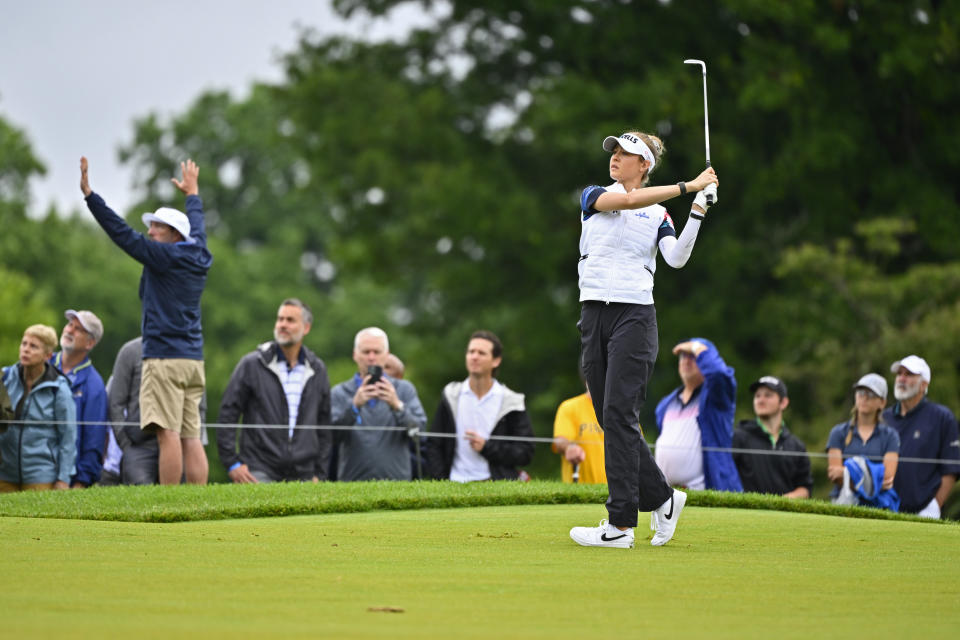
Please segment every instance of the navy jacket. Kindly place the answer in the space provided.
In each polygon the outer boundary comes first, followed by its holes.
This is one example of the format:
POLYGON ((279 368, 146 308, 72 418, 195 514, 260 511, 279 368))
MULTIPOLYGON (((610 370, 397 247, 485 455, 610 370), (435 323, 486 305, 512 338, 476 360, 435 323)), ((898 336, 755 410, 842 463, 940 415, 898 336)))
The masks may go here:
POLYGON ((95 193, 91 193, 86 199, 88 207, 100 225, 118 246, 144 266, 138 291, 142 302, 141 331, 143 338, 143 358, 183 358, 197 360, 203 360, 203 345, 200 300, 213 258, 207 247, 202 202, 199 196, 187 196, 186 201, 186 213, 191 225, 190 237, 194 242, 164 243, 156 242, 134 230, 95 193))
POLYGON ((895 478, 894 487, 901 498, 901 512, 918 513, 934 498, 940 487, 943 475, 960 475, 960 439, 958 435, 958 424, 951 411, 945 406, 924 399, 904 416, 900 415, 900 402, 884 411, 883 421, 894 428, 900 436, 900 458, 935 459, 956 462, 927 463, 900 461, 895 478))
MULTIPOLYGON (((76 408, 77 431, 76 446, 76 470, 70 479, 71 485, 78 482, 90 486, 99 480, 107 441, 106 421, 108 416, 108 403, 104 382, 87 356, 69 375, 64 374, 70 382, 71 390, 76 408)), ((58 352, 49 360, 58 370, 62 370, 62 352, 58 352)))
MULTIPOLYGON (((691 338, 708 346, 696 359, 699 368, 704 377, 703 387, 699 395, 699 414, 697 419, 701 432, 701 442, 704 449, 703 458, 706 489, 743 492, 741 481, 731 453, 727 451, 708 451, 707 448, 730 449, 732 444, 737 385, 733 368, 726 365, 713 343, 703 338, 691 338)), ((682 392, 682 385, 669 394, 658 403, 655 411, 658 430, 662 431, 663 418, 668 404, 682 392)))

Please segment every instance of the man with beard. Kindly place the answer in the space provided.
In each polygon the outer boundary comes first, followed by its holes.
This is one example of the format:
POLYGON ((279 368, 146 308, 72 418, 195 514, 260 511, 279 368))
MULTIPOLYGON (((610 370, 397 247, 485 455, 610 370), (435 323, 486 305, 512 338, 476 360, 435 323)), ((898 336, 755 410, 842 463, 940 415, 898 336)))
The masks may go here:
POLYGON ((67 322, 60 338, 61 351, 54 354, 49 361, 68 378, 76 407, 77 433, 76 445, 77 449, 75 471, 71 478, 71 488, 87 488, 100 479, 107 440, 106 420, 107 416, 107 395, 103 380, 91 362, 89 354, 103 336, 103 324, 93 312, 86 310, 77 311, 70 309, 65 312, 67 322))
POLYGON ((281 302, 274 329, 274 340, 263 344, 242 358, 235 369, 224 393, 218 421, 226 425, 217 431, 217 441, 220 458, 233 482, 248 483, 287 481, 317 481, 326 479, 332 440, 331 431, 300 428, 306 426, 327 425, 330 421, 330 388, 328 374, 323 361, 303 345, 303 338, 309 333, 313 318, 309 307, 299 299, 290 298, 281 302), (237 439, 237 425, 242 417, 244 424, 237 439))
POLYGON ((910 355, 891 364, 891 372, 896 374, 894 394, 897 403, 883 412, 883 421, 897 430, 900 437, 900 461, 894 481, 894 487, 901 500, 900 511, 932 518, 940 518, 941 508, 960 474, 960 442, 958 438, 958 424, 952 412, 944 406, 927 400, 926 396, 931 379, 931 369, 924 359, 915 355, 910 355), (912 458, 933 459, 941 462, 911 462, 903 460, 912 458))

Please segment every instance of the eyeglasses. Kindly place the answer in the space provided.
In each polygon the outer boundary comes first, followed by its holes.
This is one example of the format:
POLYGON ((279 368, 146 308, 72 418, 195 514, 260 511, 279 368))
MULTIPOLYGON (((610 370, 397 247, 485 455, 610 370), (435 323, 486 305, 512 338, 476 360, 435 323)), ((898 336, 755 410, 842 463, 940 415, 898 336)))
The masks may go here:
POLYGON ((880 398, 880 396, 868 389, 863 388, 859 388, 855 390, 855 395, 860 397, 864 397, 868 399, 873 399, 880 398))

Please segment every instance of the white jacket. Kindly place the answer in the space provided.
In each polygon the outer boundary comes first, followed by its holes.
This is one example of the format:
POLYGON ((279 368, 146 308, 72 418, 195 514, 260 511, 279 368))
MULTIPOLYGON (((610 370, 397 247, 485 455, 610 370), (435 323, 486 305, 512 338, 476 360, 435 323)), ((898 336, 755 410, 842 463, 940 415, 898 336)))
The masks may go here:
MULTIPOLYGON (((674 234, 657 240, 661 225, 667 224, 673 229, 673 223, 663 206, 656 204, 639 209, 607 212, 581 211, 580 261, 578 265, 580 301, 590 300, 639 304, 653 304, 653 291, 658 243, 667 264, 676 268, 683 267, 691 253, 701 222, 690 217, 678 241, 674 234)), ((605 188, 610 192, 627 193, 621 183, 615 183, 605 188)))

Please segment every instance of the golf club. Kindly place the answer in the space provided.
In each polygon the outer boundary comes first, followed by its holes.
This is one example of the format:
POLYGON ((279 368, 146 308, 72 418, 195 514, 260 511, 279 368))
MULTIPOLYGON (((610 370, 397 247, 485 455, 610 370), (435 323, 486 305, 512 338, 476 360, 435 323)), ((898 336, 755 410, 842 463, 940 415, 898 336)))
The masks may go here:
MULTIPOLYGON (((702 70, 704 101, 704 122, 705 136, 706 158, 706 166, 711 167, 710 152, 709 130, 708 113, 707 93, 706 76, 706 66, 704 61, 696 59, 686 59, 683 64, 695 64, 700 66, 702 70)), ((713 195, 707 195, 707 201, 708 205, 713 205, 713 195)))

